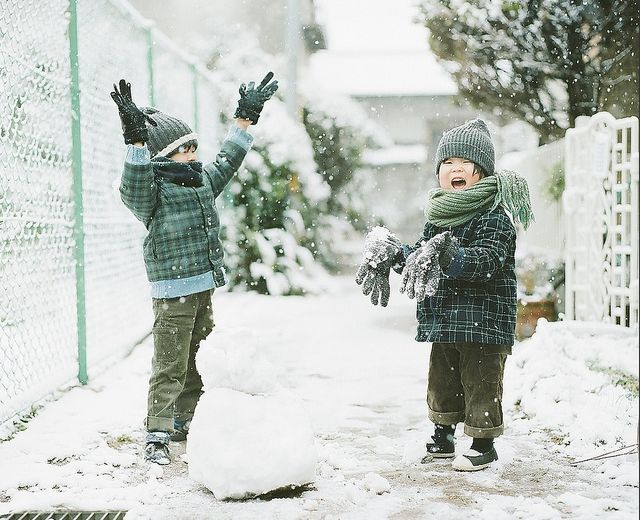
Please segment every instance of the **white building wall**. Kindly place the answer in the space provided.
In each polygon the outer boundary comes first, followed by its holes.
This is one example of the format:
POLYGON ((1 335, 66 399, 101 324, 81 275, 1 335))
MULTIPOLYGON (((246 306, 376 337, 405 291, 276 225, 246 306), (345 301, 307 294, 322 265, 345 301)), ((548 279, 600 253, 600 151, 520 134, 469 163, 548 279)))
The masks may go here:
POLYGON ((564 218, 562 210, 562 204, 560 200, 554 201, 547 192, 546 186, 554 168, 563 168, 564 154, 564 140, 559 140, 552 143, 520 152, 516 152, 499 157, 497 162, 498 168, 510 169, 520 174, 528 181, 535 221, 526 232, 521 229, 518 236, 518 252, 538 254, 560 259, 564 253, 564 218))

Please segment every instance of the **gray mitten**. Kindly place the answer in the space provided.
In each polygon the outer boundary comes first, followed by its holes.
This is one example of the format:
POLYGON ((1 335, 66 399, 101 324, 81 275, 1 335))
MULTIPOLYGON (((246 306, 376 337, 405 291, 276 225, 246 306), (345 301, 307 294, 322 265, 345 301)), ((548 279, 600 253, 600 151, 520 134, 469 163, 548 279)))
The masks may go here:
POLYGON ((428 296, 433 296, 437 290, 443 269, 447 269, 460 248, 457 239, 448 230, 435 236, 415 251, 407 258, 400 289, 401 293, 406 293, 409 298, 414 298, 418 301, 422 301, 428 296))
POLYGON ((402 246, 399 240, 390 231, 383 227, 377 226, 370 231, 365 240, 363 259, 356 273, 356 283, 363 286, 362 292, 366 295, 371 294, 371 303, 376 306, 380 302, 381 306, 386 307, 388 303, 390 295, 389 274, 396 257, 402 246))

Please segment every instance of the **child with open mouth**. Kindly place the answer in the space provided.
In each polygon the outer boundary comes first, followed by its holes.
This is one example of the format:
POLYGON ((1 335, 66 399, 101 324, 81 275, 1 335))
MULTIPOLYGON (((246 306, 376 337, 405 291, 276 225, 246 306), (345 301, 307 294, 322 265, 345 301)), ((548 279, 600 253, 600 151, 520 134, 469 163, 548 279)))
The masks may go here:
POLYGON ((417 301, 418 330, 416 341, 431 342, 427 395, 428 417, 434 424, 434 433, 426 446, 425 463, 438 459, 453 458, 452 467, 460 471, 476 471, 486 468, 499 458, 493 442, 504 430, 502 404, 504 367, 515 340, 517 286, 515 272, 516 222, 527 228, 533 220, 527 182, 513 172, 496 172, 494 147, 485 121, 476 119, 445 132, 436 150, 435 167, 440 187, 430 191, 425 215, 427 221, 421 238, 414 246, 404 245, 385 228, 377 227, 370 232, 365 242, 364 259, 358 270, 356 282, 363 285, 363 294, 371 294, 372 303, 386 306, 389 298, 389 274, 391 268, 402 273, 401 291, 417 301), (464 423, 464 433, 473 438, 470 449, 456 457, 454 436, 458 422, 464 423))

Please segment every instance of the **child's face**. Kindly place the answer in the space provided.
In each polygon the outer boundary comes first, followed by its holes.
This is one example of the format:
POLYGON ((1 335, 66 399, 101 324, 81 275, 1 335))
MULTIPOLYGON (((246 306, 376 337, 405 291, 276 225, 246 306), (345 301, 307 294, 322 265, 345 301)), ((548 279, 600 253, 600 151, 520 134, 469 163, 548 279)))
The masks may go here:
POLYGON ((195 161, 197 160, 196 151, 197 147, 192 145, 188 147, 184 146, 180 146, 177 152, 170 156, 169 159, 174 160, 172 161, 183 163, 195 161))
POLYGON ((442 162, 439 168, 438 176, 440 187, 446 190, 463 190, 478 182, 481 178, 481 174, 476 169, 476 165, 471 161, 462 158, 452 157, 442 162))

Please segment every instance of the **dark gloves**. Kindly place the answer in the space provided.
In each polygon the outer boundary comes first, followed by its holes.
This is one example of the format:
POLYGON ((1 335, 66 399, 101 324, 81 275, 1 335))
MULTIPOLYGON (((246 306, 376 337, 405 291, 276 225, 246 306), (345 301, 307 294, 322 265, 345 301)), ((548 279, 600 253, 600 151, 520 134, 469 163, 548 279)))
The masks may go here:
POLYGON ((270 83, 269 82, 273 77, 273 72, 269 72, 263 79, 257 88, 254 87, 255 83, 251 81, 248 86, 242 83, 239 89, 240 98, 234 116, 236 118, 246 119, 251 120, 253 124, 257 123, 265 102, 270 99, 278 88, 278 84, 277 79, 270 83))
POLYGON ((147 120, 154 126, 158 126, 155 122, 141 111, 132 100, 131 93, 131 84, 122 79, 119 81, 119 91, 115 84, 113 86, 114 90, 111 92, 111 96, 118 107, 123 133, 124 140, 125 144, 132 144, 138 142, 144 142, 148 141, 148 131, 146 125, 147 120))
POLYGON ((459 243, 455 236, 453 236, 449 230, 433 237, 428 243, 428 244, 433 241, 433 245, 436 250, 441 252, 440 253, 438 258, 441 269, 445 271, 449 268, 453 259, 458 253, 460 249, 459 243))
POLYGON ((405 292, 409 298, 414 298, 418 301, 422 301, 428 296, 434 295, 438 287, 442 272, 447 270, 460 248, 457 240, 449 230, 435 236, 422 246, 414 251, 407 259, 401 284, 400 292, 405 292))
POLYGON ((394 263, 397 255, 402 246, 399 240, 385 228, 378 226, 371 230, 365 240, 365 246, 363 260, 358 269, 355 280, 358 285, 363 284, 362 292, 366 295, 371 294, 371 301, 373 305, 377 305, 379 300, 381 306, 386 307, 390 296, 389 276, 391 267, 394 263))

